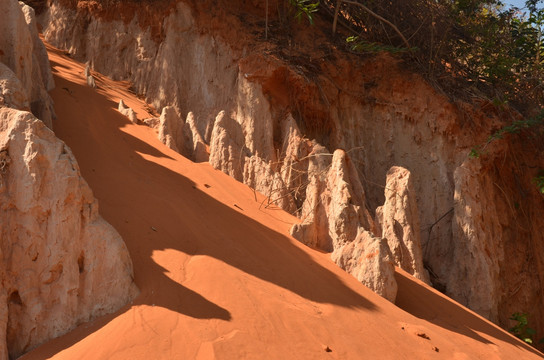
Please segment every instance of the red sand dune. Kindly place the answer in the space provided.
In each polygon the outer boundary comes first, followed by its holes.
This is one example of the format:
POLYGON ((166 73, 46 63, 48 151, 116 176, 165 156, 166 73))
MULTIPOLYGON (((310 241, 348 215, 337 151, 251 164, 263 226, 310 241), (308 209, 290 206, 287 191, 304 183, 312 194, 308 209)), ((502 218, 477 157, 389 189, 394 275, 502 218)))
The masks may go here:
POLYGON ((328 255, 305 247, 287 235, 289 227, 297 220, 283 211, 261 207, 262 195, 257 194, 257 202, 251 189, 205 164, 195 164, 162 145, 151 128, 132 124, 115 109, 120 98, 137 112, 139 119, 149 117, 143 103, 127 90, 127 85, 97 75, 97 90, 87 87, 83 74, 84 66, 48 46, 57 88, 52 92, 58 117, 54 124, 56 134, 70 146, 79 162, 83 174, 99 200, 101 214, 120 232, 128 247, 134 264, 135 280, 142 293, 133 302, 116 313, 82 325, 75 330, 32 351, 23 359, 288 359, 537 359, 541 354, 489 322, 399 270, 397 274, 399 293, 396 306, 376 295, 332 263, 328 255))

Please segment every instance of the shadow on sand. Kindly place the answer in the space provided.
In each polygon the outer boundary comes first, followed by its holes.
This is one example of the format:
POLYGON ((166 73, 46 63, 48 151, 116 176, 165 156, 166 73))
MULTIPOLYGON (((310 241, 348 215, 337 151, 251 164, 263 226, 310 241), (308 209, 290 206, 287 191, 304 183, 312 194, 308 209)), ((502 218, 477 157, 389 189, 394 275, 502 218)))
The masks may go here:
POLYGON ((441 294, 422 285, 416 280, 404 271, 397 269, 395 275, 398 286, 398 294, 395 304, 402 309, 415 316, 456 333, 458 333, 486 344, 491 344, 491 342, 478 333, 482 333, 499 340, 527 350, 537 355, 542 356, 537 350, 509 335, 495 325, 467 310, 450 299, 441 294))
MULTIPOLYGON (((168 277, 165 269, 154 261, 153 254, 158 251, 173 249, 188 255, 206 255, 217 259, 265 281, 277 285, 311 301, 353 308, 377 309, 375 305, 347 286, 333 273, 316 262, 305 252, 292 244, 288 237, 261 224, 209 196, 204 187, 173 171, 152 161, 146 160, 145 156, 174 160, 156 148, 121 130, 130 123, 128 119, 116 111, 117 105, 102 92, 55 75, 56 89, 51 92, 57 104, 71 102, 71 106, 57 106, 57 118, 53 124, 56 135, 70 147, 78 161, 83 176, 89 184, 99 202, 100 214, 114 226, 124 239, 133 260, 135 283, 143 291, 133 302, 116 313, 102 317, 73 331, 63 343, 51 341, 42 351, 51 356, 65 348, 67 342, 73 344, 84 338, 133 306, 141 305, 160 306, 194 318, 231 320, 231 312, 168 277), (152 296, 158 292, 168 293, 168 296, 152 296)), ((54 61, 50 61, 54 68, 60 65, 54 61)), ((31 352, 23 358, 32 358, 31 352)), ((227 176, 219 172, 217 176, 227 176)))
MULTIPOLYGON (((316 262, 305 252, 292 244, 289 238, 259 223, 209 196, 202 184, 197 184, 178 173, 147 159, 148 156, 174 160, 153 146, 123 131, 129 121, 116 111, 117 104, 103 93, 56 76, 57 89, 52 92, 57 103, 72 102, 72 106, 57 107, 58 118, 54 124, 56 134, 71 147, 80 165, 83 176, 89 183, 99 201, 102 216, 118 230, 126 243, 134 263, 135 281, 142 293, 131 306, 148 305, 160 306, 194 318, 231 320, 231 312, 167 276, 166 270, 153 259, 154 252, 172 249, 187 255, 205 255, 219 260, 246 273, 290 291, 313 302, 334 304, 339 306, 377 311, 377 306, 350 288, 336 275, 316 262), (85 99, 85 103, 78 104, 73 94, 85 99), (153 296, 162 293, 168 296, 153 296)), ((476 332, 481 332, 517 346, 524 346, 497 328, 421 285, 402 273, 397 273, 399 288, 397 305, 413 315, 486 344, 490 342, 476 332), (437 303, 456 319, 445 318, 442 314, 429 311, 429 302, 437 303)), ((65 342, 49 342, 41 353, 53 356, 68 345, 76 343, 129 309, 130 304, 116 313, 98 319, 73 331, 65 342)), ((54 68, 60 65, 52 61, 54 68)))

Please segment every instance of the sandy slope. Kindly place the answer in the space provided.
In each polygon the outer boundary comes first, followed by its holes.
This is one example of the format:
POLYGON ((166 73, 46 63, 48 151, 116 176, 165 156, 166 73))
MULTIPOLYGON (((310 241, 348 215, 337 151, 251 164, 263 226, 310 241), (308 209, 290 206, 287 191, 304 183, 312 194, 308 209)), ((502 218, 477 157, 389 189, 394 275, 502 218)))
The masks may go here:
POLYGON ((525 359, 540 358, 538 353, 500 329, 400 271, 397 275, 399 283, 398 307, 382 299, 335 266, 327 255, 308 249, 286 235, 289 227, 296 219, 279 210, 265 209, 259 205, 263 198, 238 182, 205 164, 194 164, 161 144, 151 128, 133 125, 116 111, 119 98, 135 109, 140 119, 148 117, 143 103, 127 91, 124 85, 99 76, 96 91, 85 85, 82 66, 49 46, 57 88, 52 92, 58 117, 54 124, 56 134, 71 147, 80 164, 82 172, 100 202, 101 213, 121 234, 126 242, 134 262, 135 280, 142 293, 134 302, 117 313, 80 326, 74 331, 27 354, 23 359, 213 359, 282 359, 525 359))

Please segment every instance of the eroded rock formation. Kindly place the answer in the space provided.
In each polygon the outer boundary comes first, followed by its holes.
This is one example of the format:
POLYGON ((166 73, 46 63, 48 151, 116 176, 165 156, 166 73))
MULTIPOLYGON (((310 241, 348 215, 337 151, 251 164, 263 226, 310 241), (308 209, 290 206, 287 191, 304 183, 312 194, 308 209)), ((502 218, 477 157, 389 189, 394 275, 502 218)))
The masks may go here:
MULTIPOLYGON (((129 119, 132 123, 136 124, 138 121, 137 117, 133 109, 125 105, 122 99, 121 99, 118 105, 118 111, 129 119)), ((94 78, 90 75, 87 76, 87 81, 88 85, 92 87, 96 87, 96 85, 94 81, 94 78)))
POLYGON ((429 277, 423 265, 423 257, 421 248, 419 215, 415 190, 412 181, 411 173, 406 169, 399 167, 392 167, 387 174, 385 189, 385 204, 376 209, 376 215, 378 226, 377 234, 386 239, 393 255, 394 262, 400 267, 423 281, 429 282, 429 277))
POLYGON ((0 106, 5 106, 17 109, 29 109, 29 103, 27 94, 22 84, 13 71, 7 66, 0 62, 0 106))
POLYGON ((181 153, 181 151, 184 147, 184 143, 183 130, 184 123, 177 112, 173 107, 168 106, 163 108, 161 115, 159 119, 158 132, 158 136, 160 141, 173 150, 181 153))
POLYGON ((0 73, 2 77, 0 81, 0 105, 10 106, 18 109, 30 111, 44 122, 48 127, 52 128, 52 121, 54 114, 52 100, 47 92, 53 88, 54 84, 46 50, 38 35, 37 24, 35 17, 34 10, 28 6, 12 0, 1 0, 0 5, 3 20, 0 24, 0 61, 4 66, 0 65, 0 73))
POLYGON ((30 7, 12 0, 0 0, 0 10, 3 19, 0 23, 0 283, 0 359, 15 358, 39 344, 65 333, 80 324, 116 310, 131 300, 137 293, 132 276, 132 265, 126 246, 115 229, 98 214, 98 204, 86 182, 82 178, 76 161, 69 148, 55 136, 51 129, 53 116, 52 102, 47 92, 54 86, 45 47, 39 38, 33 11, 30 7))
POLYGON ((394 303, 397 293, 397 283, 394 277, 395 269, 392 255, 386 240, 373 236, 369 231, 362 231, 356 238, 339 249, 335 251, 335 261, 339 266, 347 271, 372 290, 394 303))
POLYGON ((45 341, 58 336, 80 324, 101 315, 115 311, 133 298, 137 292, 132 277, 132 264, 123 241, 113 227, 103 220, 98 213, 98 205, 89 187, 80 175, 78 166, 69 148, 54 136, 53 132, 29 112, 2 107, 0 111, 0 152, 2 156, 0 168, 0 231, 2 260, 0 264, 2 308, 8 310, 0 317, 2 333, 0 339, 3 358, 7 360, 7 352, 13 358, 45 341))
POLYGON ((239 181, 243 181, 243 174, 245 159, 249 154, 249 150, 245 148, 244 136, 240 124, 230 117, 226 115, 222 110, 217 116, 215 121, 211 138, 209 162, 213 167, 222 171, 239 181))
POLYGON ((209 147, 198 129, 193 112, 188 112, 184 128, 185 153, 187 157, 197 162, 204 162, 209 161, 209 147))
POLYGON ((341 150, 336 150, 331 158, 324 148, 321 153, 317 152, 312 154, 308 171, 310 179, 306 191, 306 196, 302 211, 302 223, 293 225, 290 233, 297 239, 309 245, 332 253, 331 257, 339 266, 352 274, 370 288, 390 301, 394 302, 396 294, 396 283, 394 277, 394 260, 387 242, 375 237, 370 233, 376 233, 376 227, 365 205, 365 193, 357 175, 356 170, 345 151, 341 150))
MULTIPOLYGON (((468 165, 467 154, 474 145, 484 141, 490 129, 500 126, 503 120, 485 104, 454 104, 418 76, 403 69, 394 58, 386 54, 362 61, 331 49, 314 48, 311 57, 295 44, 309 44, 307 34, 289 40, 289 57, 282 47, 269 44, 265 50, 251 40, 231 37, 242 25, 235 16, 198 13, 199 5, 179 3, 164 16, 159 37, 153 36, 153 30, 145 26, 145 17, 134 16, 131 21, 109 21, 91 10, 68 8, 54 0, 43 18, 46 38, 82 60, 90 60, 96 69, 113 77, 131 79, 136 89, 158 108, 173 106, 183 116, 192 111, 195 127, 210 150, 210 162, 217 168, 271 196, 271 201, 286 209, 295 209, 303 220, 292 232, 310 245, 326 249, 346 268, 355 269, 344 255, 362 253, 355 244, 363 243, 359 236, 365 231, 381 234, 369 215, 376 212, 396 264, 426 280, 422 262, 429 269, 431 282, 443 292, 507 327, 509 316, 516 311, 529 311, 544 300, 540 285, 544 282, 542 222, 536 214, 544 209, 537 194, 527 195, 531 188, 530 175, 507 168, 509 183, 504 185, 499 158, 507 159, 509 152, 490 152, 478 174, 462 175, 463 170, 477 165, 468 165), (387 180, 387 174, 394 165, 407 169, 411 174, 387 180), (470 213, 461 205, 479 201, 487 193, 485 203, 492 213, 476 206, 470 213), (346 149, 349 157, 337 155, 336 172, 329 174, 335 149, 346 149), (321 197, 333 199, 326 191, 336 194, 338 203, 325 206, 321 197), (393 181, 398 196, 384 190, 387 181, 393 181), (485 283, 493 297, 472 289, 485 283), (528 216, 532 219, 521 231, 518 222, 528 216), (522 270, 515 280, 504 275, 522 270), (471 214, 480 211, 477 221, 471 214), (524 244, 517 251, 514 243, 524 244)), ((532 316, 540 337, 544 336, 544 316, 537 310, 532 316)), ((514 162, 528 162, 533 168, 544 167, 543 159, 529 159, 518 153, 514 162)))

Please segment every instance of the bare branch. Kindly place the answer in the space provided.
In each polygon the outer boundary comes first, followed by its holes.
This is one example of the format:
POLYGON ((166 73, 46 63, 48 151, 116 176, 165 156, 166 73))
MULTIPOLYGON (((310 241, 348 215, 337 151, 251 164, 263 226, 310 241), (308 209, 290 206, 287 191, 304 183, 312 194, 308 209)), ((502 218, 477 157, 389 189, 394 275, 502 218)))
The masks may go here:
POLYGON ((342 3, 342 0, 337 0, 336 8, 335 9, 333 25, 332 31, 333 35, 335 34, 337 25, 339 10, 342 3))
MULTIPOLYGON (((345 3, 355 5, 360 7, 374 17, 383 22, 387 24, 395 30, 395 31, 401 38, 405 44, 407 48, 411 48, 406 38, 405 37, 395 25, 386 19, 379 15, 375 13, 364 5, 358 2, 349 0, 339 0, 340 3, 345 3)), ((338 6, 337 9, 339 8, 338 6)))

